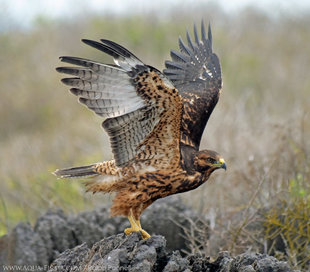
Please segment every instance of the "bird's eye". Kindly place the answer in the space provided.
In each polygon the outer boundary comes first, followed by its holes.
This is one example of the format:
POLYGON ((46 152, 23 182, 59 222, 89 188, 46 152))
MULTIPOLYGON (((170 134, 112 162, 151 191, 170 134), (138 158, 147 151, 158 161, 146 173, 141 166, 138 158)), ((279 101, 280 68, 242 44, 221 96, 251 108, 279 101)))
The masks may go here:
POLYGON ((216 163, 214 162, 216 161, 212 158, 207 158, 207 162, 208 162, 212 164, 216 163))

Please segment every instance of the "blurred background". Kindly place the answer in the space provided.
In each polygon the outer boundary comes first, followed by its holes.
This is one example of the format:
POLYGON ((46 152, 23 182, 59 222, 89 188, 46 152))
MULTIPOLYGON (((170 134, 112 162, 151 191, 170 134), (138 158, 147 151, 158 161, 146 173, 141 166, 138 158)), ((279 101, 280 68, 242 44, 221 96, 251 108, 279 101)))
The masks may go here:
POLYGON ((228 171, 217 171, 204 186, 180 196, 183 200, 209 220, 214 239, 209 239, 203 249, 208 254, 215 255, 220 250, 230 250, 233 254, 248 250, 262 251, 290 261, 295 267, 306 267, 310 261, 305 255, 310 246, 309 216, 310 212, 310 80, 309 72, 310 56, 310 1, 247 1, 243 0, 225 1, 145 1, 131 0, 119 1, 0 0, 0 182, 0 235, 8 233, 18 221, 34 221, 48 209, 59 207, 69 213, 91 209, 111 200, 110 196, 86 194, 82 183, 78 180, 58 180, 50 173, 56 169, 112 159, 111 151, 107 137, 101 128, 102 119, 77 103, 76 99, 60 81, 61 76, 54 70, 60 63, 58 57, 64 55, 80 56, 112 64, 112 59, 80 42, 81 38, 96 39, 110 39, 125 46, 147 64, 163 69, 165 60, 170 58, 170 49, 177 49, 179 35, 185 40, 186 29, 192 34, 193 23, 200 25, 201 19, 212 25, 214 51, 220 58, 223 76, 223 90, 220 100, 211 117, 205 131, 201 147, 216 150, 223 155, 228 165, 228 171), (277 249, 277 244, 270 243, 270 238, 280 237, 285 245, 285 253, 277 249))

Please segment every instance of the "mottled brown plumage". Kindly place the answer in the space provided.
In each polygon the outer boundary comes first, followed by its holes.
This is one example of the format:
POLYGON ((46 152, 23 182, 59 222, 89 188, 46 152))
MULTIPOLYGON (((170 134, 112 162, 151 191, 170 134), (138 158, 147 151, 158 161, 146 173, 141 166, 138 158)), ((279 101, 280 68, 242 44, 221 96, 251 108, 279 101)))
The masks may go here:
POLYGON ((150 237, 141 227, 139 218, 142 212, 157 199, 173 194, 180 193, 195 189, 206 181, 214 170, 221 168, 226 168, 226 164, 218 153, 208 150, 199 151, 200 140, 205 126, 218 100, 222 83, 220 65, 217 56, 212 53, 212 39, 210 25, 207 38, 202 22, 202 37, 199 41, 196 27, 194 27, 195 44, 187 33, 188 46, 179 38, 179 44, 181 52, 171 51, 172 61, 166 61, 166 68, 163 73, 145 64, 125 48, 109 40, 102 40, 98 42, 87 40, 82 40, 87 44, 112 56, 116 65, 109 65, 74 57, 61 57, 61 61, 73 64, 79 67, 59 67, 56 71, 74 76, 69 78, 64 78, 62 82, 72 87, 70 91, 75 95, 79 97, 79 101, 99 115, 106 118, 102 125, 109 136, 114 160, 98 163, 92 165, 65 169, 55 171, 55 175, 62 178, 75 177, 90 177, 86 183, 87 191, 94 192, 116 193, 111 210, 112 215, 120 215, 127 216, 131 224, 131 228, 126 229, 124 233, 129 234, 134 231, 141 231, 144 238, 150 237))

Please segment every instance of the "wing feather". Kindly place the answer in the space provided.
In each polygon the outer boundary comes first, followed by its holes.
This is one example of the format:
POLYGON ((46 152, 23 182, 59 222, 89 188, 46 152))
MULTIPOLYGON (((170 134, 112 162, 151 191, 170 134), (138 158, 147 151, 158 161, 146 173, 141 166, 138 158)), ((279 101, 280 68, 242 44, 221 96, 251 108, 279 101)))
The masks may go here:
MULTIPOLYGON (((124 71, 121 68, 110 64, 104 64, 87 59, 77 57, 69 56, 63 56, 59 59, 63 62, 76 65, 87 68, 89 68, 93 71, 99 74, 105 74, 109 72, 124 71)), ((58 69, 57 67, 56 70, 58 69)))
POLYGON ((187 55, 186 57, 185 55, 174 50, 171 50, 171 54, 170 54, 173 61, 177 62, 181 62, 186 63, 190 61, 190 59, 187 55))
POLYGON ((184 53, 191 57, 191 58, 194 57, 193 51, 188 47, 186 46, 181 37, 179 37, 179 47, 182 53, 184 53))
MULTIPOLYGON (((115 164, 120 167, 128 166, 133 160, 152 164, 151 158, 158 167, 171 166, 171 161, 177 161, 180 155, 179 148, 179 130, 182 108, 181 97, 168 79, 156 69, 146 65, 125 48, 114 42, 103 39, 99 42, 85 39, 83 42, 107 54, 112 56, 116 65, 103 64, 95 61, 74 57, 65 56, 60 58, 62 62, 79 66, 77 67, 58 67, 56 71, 73 77, 61 79, 63 83, 71 87, 70 92, 79 97, 79 102, 86 106, 100 116, 107 118, 102 125, 109 136, 112 150, 115 160, 115 164)), ((185 61, 190 58, 181 56, 185 61)))
POLYGON ((185 73, 184 72, 185 65, 180 63, 176 63, 171 61, 166 61, 166 66, 168 69, 165 70, 167 74, 168 70, 169 72, 169 68, 170 68, 173 69, 173 70, 171 70, 172 73, 181 72, 185 73), (174 71, 174 68, 175 69, 179 69, 181 71, 174 71))
POLYGON ((101 39, 101 43, 94 41, 86 39, 81 40, 88 45, 93 47, 113 57, 115 63, 123 69, 127 71, 131 71, 131 68, 136 66, 137 65, 144 65, 143 62, 138 59, 138 58, 125 48, 115 42, 104 39, 101 39))
POLYGON ((137 148, 140 143, 150 134, 159 121, 158 115, 154 107, 147 108, 147 107, 142 110, 129 113, 129 114, 105 120, 103 123, 103 127, 110 137, 111 146, 113 151, 115 160, 117 161, 119 165, 124 165, 135 157, 137 148))
POLYGON ((186 36, 188 45, 185 44, 181 38, 179 38, 179 44, 180 52, 171 49, 171 55, 172 61, 165 61, 166 68, 163 73, 168 77, 179 91, 183 101, 183 114, 181 122, 181 143, 187 145, 191 146, 198 150, 203 132, 209 118, 214 108, 217 103, 222 86, 221 71, 220 63, 218 57, 212 51, 212 34, 210 24, 208 28, 208 36, 206 30, 202 20, 201 27, 201 39, 200 41, 196 25, 194 25, 194 42, 187 31, 186 36))
POLYGON ((196 26, 196 24, 194 24, 194 35, 196 44, 199 46, 199 42, 200 44, 199 39, 199 38, 196 26))
POLYGON ((186 36, 187 38, 188 44, 193 52, 194 50, 195 52, 195 46, 190 36, 188 31, 186 32, 186 36))

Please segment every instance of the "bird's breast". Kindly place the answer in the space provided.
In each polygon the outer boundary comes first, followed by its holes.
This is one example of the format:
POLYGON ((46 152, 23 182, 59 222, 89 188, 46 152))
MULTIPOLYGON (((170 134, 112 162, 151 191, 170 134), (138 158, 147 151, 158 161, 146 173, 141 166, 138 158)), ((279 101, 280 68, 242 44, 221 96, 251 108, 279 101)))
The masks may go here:
POLYGON ((142 192, 142 195, 145 195, 145 199, 151 199, 155 200, 161 198, 174 194, 180 193, 195 189, 203 183, 201 177, 201 173, 196 173, 192 175, 188 175, 183 169, 179 168, 172 171, 167 170, 152 172, 147 172, 137 176, 133 179, 132 179, 130 183, 132 187, 131 191, 135 192, 136 191, 142 192))

